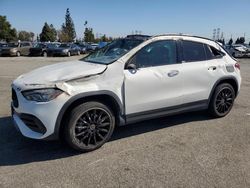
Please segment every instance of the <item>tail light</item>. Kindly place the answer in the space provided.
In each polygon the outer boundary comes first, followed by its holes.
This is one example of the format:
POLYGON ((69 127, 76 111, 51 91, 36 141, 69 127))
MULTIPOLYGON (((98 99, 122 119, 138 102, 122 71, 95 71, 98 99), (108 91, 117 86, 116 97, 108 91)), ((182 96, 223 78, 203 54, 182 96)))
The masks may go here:
POLYGON ((238 62, 235 64, 235 68, 239 69, 240 71, 240 64, 238 62))

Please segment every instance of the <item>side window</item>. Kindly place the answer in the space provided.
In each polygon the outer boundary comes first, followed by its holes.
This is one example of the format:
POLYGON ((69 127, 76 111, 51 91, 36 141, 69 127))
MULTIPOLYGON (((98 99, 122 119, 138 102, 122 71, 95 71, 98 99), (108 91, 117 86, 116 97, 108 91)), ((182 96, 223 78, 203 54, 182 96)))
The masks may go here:
POLYGON ((184 41, 182 42, 183 52, 183 59, 186 63, 187 62, 202 61, 207 59, 206 56, 205 52, 204 45, 201 43, 190 41, 184 41))
POLYGON ((205 45, 204 46, 206 53, 208 61, 209 59, 220 58, 224 56, 225 54, 222 52, 211 46, 205 45))
POLYGON ((160 41, 154 42, 148 45, 143 48, 134 56, 130 62, 136 64, 137 67, 141 68, 155 66, 160 66, 174 64, 177 62, 176 44, 175 41, 171 40, 163 40, 165 41, 160 41))
POLYGON ((208 45, 204 45, 205 50, 208 61, 209 60, 214 58, 214 56, 213 52, 212 52, 210 47, 208 45))

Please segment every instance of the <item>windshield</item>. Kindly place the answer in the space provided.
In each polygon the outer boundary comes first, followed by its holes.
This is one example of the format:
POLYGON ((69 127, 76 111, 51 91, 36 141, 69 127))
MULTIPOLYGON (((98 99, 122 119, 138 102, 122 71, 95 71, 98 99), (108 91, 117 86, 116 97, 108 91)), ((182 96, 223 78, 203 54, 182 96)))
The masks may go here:
POLYGON ((89 62, 103 64, 109 64, 115 61, 124 55, 132 49, 139 45, 139 44, 143 42, 143 40, 129 39, 120 39, 116 40, 95 52, 84 58, 83 60, 89 62))
POLYGON ((45 48, 46 46, 47 45, 40 43, 38 43, 33 46, 36 48, 45 48))
POLYGON ((18 47, 18 43, 9 43, 8 46, 11 47, 18 47))
POLYGON ((70 46, 70 44, 62 44, 58 47, 63 48, 69 48, 70 46))
POLYGON ((47 48, 56 48, 60 45, 56 44, 53 44, 49 43, 51 44, 47 44, 47 48))

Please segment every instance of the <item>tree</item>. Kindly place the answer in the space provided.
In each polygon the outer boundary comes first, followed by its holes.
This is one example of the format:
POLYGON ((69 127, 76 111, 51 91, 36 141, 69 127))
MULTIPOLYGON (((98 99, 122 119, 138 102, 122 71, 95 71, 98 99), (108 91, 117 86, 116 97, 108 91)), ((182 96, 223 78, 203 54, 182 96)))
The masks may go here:
POLYGON ((34 41, 34 36, 36 35, 32 32, 30 32, 30 35, 31 41, 34 41))
POLYGON ((23 31, 19 31, 18 34, 18 40, 25 41, 32 41, 34 36, 34 33, 33 32, 29 32, 22 30, 23 31))
POLYGON ((224 45, 225 45, 225 40, 224 39, 218 39, 220 40, 216 40, 224 45))
POLYGON ((93 29, 91 28, 87 28, 86 26, 84 33, 84 41, 87 42, 94 42, 95 40, 94 34, 93 33, 93 29))
POLYGON ((104 42, 108 42, 108 39, 105 34, 101 37, 101 41, 104 42))
POLYGON ((235 44, 239 44, 239 38, 237 38, 235 42, 235 44))
POLYGON ((239 39, 238 37, 235 43, 236 44, 244 44, 245 42, 245 37, 240 37, 239 39))
POLYGON ((245 42, 245 37, 240 37, 239 39, 239 43, 242 44, 246 43, 245 42))
POLYGON ((42 31, 40 35, 40 41, 44 42, 49 41, 54 42, 57 38, 57 34, 56 30, 51 23, 51 25, 48 25, 48 24, 46 21, 43 27, 42 31))
POLYGON ((62 40, 64 42, 73 42, 75 40, 76 36, 76 34, 74 24, 69 11, 69 8, 67 8, 65 18, 65 23, 62 24, 61 33, 60 31, 61 35, 59 36, 63 37, 59 40, 62 40))
POLYGON ((228 45, 232 45, 233 43, 233 39, 231 37, 229 41, 228 40, 228 45))
POLYGON ((11 24, 7 21, 7 17, 5 16, 1 16, 0 14, 0 40, 6 40, 8 42, 12 40, 16 40, 17 36, 17 32, 16 29, 11 27, 11 24))

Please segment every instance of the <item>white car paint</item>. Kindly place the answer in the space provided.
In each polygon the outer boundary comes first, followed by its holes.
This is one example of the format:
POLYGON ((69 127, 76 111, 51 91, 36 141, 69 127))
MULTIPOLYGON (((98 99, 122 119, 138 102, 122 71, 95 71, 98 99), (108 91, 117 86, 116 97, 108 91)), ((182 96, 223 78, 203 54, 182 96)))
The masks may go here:
POLYGON ((226 65, 234 66, 235 62, 228 54, 221 59, 210 60, 204 63, 198 62, 186 64, 185 63, 139 69, 135 72, 128 70, 124 70, 125 64, 130 58, 146 45, 155 41, 170 39, 175 40, 187 40, 201 42, 211 46, 226 53, 218 44, 210 40, 195 37, 178 35, 163 35, 150 38, 133 49, 113 63, 108 65, 95 64, 82 61, 77 61, 61 63, 43 67, 26 74, 20 76, 13 82, 12 87, 16 92, 19 103, 19 107, 14 109, 13 117, 16 124, 19 129, 24 136, 36 139, 43 139, 48 137, 54 133, 56 121, 60 111, 65 103, 78 94, 105 90, 114 93, 125 108, 125 115, 156 109, 180 105, 186 103, 208 99, 210 93, 215 82, 221 77, 225 75, 231 75, 236 78, 240 87, 241 79, 239 69, 229 74, 226 70, 226 65), (27 90, 41 88, 54 88, 55 86, 65 92, 49 102, 39 102, 29 101, 23 97, 21 92, 27 90), (47 132, 44 134, 36 133, 27 127, 18 116, 21 112, 33 115, 39 119, 47 128, 47 132), (173 71, 178 71, 178 75, 173 77, 166 76, 173 71), (215 72, 208 69, 214 66, 218 67, 215 72))

